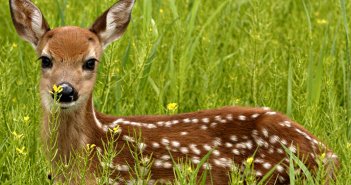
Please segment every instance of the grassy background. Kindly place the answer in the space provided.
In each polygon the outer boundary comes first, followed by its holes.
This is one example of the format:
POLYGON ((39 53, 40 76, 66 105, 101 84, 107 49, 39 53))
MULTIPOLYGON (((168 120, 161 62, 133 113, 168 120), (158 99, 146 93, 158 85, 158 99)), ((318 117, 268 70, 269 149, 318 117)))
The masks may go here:
MULTIPOLYGON (((99 76, 94 95, 96 108, 102 112, 117 115, 154 114, 167 114, 165 107, 169 102, 176 102, 179 106, 178 112, 184 112, 230 105, 253 106, 267 106, 285 113, 304 126, 334 150, 340 158, 342 166, 338 174, 338 184, 351 184, 351 74, 350 23, 351 2, 344 0, 286 0, 282 1, 270 0, 230 0, 226 1, 204 0, 138 0, 135 6, 131 23, 124 37, 107 48, 99 70, 99 76)), ((48 166, 42 152, 39 136, 41 113, 38 85, 40 74, 40 64, 31 46, 20 39, 16 34, 10 18, 7 0, 0 0, 0 100, 0 184, 45 184, 48 166)), ((65 25, 90 26, 98 15, 114 3, 114 0, 89 1, 57 0, 53 1, 35 0, 52 28, 65 25)))

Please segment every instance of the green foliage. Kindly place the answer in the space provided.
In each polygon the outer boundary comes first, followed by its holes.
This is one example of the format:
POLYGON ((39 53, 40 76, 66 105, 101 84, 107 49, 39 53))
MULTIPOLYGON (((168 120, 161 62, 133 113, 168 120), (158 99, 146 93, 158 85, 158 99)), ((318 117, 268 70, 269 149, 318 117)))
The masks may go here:
MULTIPOLYGON (((340 0, 287 0, 283 1, 269 0, 229 0, 225 1, 205 0, 137 0, 131 22, 125 35, 106 49, 100 65, 97 84, 94 93, 94 102, 97 109, 109 114, 119 115, 168 114, 166 107, 168 103, 177 103, 178 107, 177 112, 185 112, 230 105, 253 106, 267 106, 287 114, 317 136, 336 152, 341 161, 341 168, 337 175, 337 184, 351 184, 351 78, 350 37, 349 32, 351 5, 350 1, 340 0)), ((50 165, 44 156, 40 139, 40 131, 41 115, 39 89, 40 66, 32 47, 18 37, 11 22, 7 0, 0 0, 0 49, 0 184, 48 184, 47 175, 50 170, 50 165)), ((113 4, 115 0, 89 1, 57 0, 53 1, 35 0, 52 28, 65 25, 90 26, 96 17, 113 4)), ((301 185, 306 178, 294 177, 294 158, 291 158, 290 182, 301 185)), ((308 176, 307 180, 319 184, 323 184, 323 173, 315 180, 308 176)), ((240 177, 234 171, 231 177, 240 177)), ((243 182, 232 178, 232 182, 243 182)), ((187 176, 180 172, 179 177, 187 176)), ((186 182, 180 179, 175 182, 186 182)))

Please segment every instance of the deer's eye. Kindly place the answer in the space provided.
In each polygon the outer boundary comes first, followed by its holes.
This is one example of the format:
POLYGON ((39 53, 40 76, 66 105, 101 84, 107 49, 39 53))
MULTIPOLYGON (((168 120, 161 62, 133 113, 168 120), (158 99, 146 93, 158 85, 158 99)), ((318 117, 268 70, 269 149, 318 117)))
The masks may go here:
POLYGON ((83 68, 84 70, 88 70, 91 71, 95 69, 95 67, 96 59, 90 59, 88 60, 84 63, 83 68))
POLYGON ((48 69, 52 67, 53 65, 52 60, 49 58, 45 56, 42 56, 40 57, 42 69, 48 69))

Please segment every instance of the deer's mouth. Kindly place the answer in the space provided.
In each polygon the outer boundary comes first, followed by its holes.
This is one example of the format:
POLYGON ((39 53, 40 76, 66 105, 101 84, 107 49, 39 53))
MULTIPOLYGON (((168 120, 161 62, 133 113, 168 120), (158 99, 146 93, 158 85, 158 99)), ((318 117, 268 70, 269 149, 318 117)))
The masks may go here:
POLYGON ((59 105, 61 109, 68 109, 75 106, 76 105, 76 101, 72 101, 74 102, 60 102, 59 105))

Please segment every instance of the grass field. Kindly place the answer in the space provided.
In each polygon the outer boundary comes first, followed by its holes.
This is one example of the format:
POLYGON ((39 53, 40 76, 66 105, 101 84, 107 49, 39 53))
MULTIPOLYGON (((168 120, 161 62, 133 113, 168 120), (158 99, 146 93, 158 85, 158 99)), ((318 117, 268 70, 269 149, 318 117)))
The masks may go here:
MULTIPOLYGON (((99 76, 94 94, 95 107, 102 112, 117 115, 167 114, 166 104, 173 102, 178 104, 178 113, 231 105, 250 106, 267 106, 284 113, 300 123, 334 150, 341 162, 336 184, 351 184, 351 59, 350 38, 351 2, 346 0, 263 0, 229 0, 225 1, 205 0, 137 0, 134 10, 131 23, 124 37, 107 48, 99 69, 99 76)), ((41 148, 40 137, 41 111, 38 86, 40 74, 40 66, 34 51, 29 44, 21 40, 16 34, 10 18, 7 0, 0 0, 0 177, 0 184, 49 184, 47 177, 48 164, 41 148)), ((114 0, 89 1, 57 0, 51 1, 35 0, 52 28, 65 25, 74 25, 89 27, 98 15, 114 3, 114 0)))

